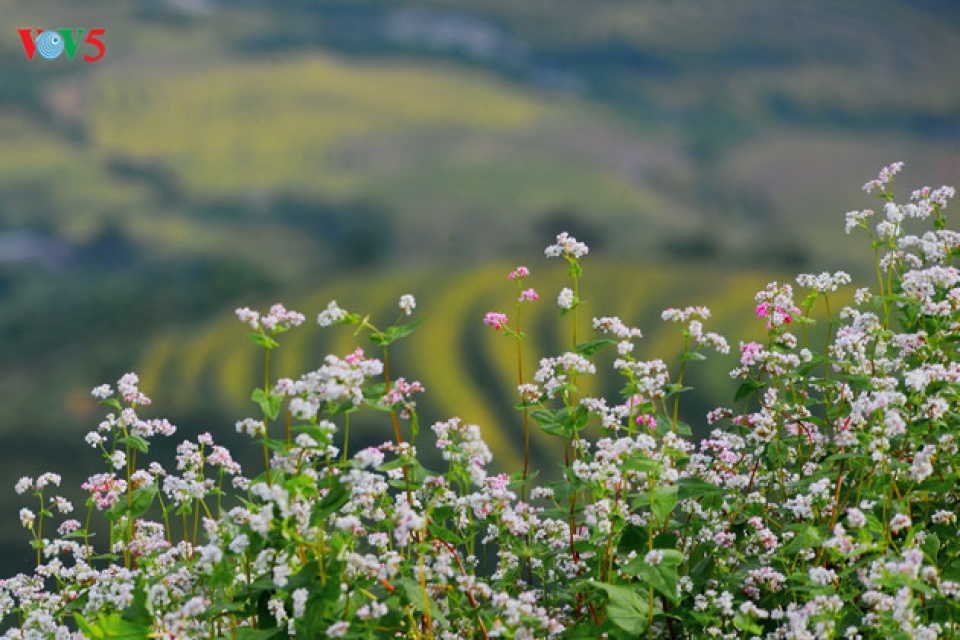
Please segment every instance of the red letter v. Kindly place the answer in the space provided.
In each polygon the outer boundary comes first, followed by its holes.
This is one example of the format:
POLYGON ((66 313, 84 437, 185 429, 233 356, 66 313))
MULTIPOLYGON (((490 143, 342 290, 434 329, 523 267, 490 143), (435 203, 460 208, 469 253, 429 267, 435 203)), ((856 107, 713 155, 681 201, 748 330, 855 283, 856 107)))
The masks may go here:
MULTIPOLYGON (((36 50, 35 36, 31 37, 31 29, 18 29, 17 31, 21 38, 23 45, 24 51, 28 60, 33 60, 36 50)), ((40 29, 34 29, 35 35, 39 35, 43 31, 40 29)))

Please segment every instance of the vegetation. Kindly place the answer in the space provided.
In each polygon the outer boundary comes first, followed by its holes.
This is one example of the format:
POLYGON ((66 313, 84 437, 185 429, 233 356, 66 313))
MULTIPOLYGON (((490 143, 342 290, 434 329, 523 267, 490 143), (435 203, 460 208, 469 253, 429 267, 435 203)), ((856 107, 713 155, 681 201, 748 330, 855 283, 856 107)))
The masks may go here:
MULTIPOLYGON (((757 339, 739 342, 732 403, 710 410, 700 422, 710 433, 698 439, 678 409, 691 390, 689 373, 716 353, 729 354, 730 342, 707 326, 713 313, 705 305, 665 309, 660 319, 680 333, 681 353, 675 362, 639 355, 644 332, 613 315, 586 317, 584 301, 591 272, 588 246, 563 231, 544 254, 563 263, 565 277, 556 299, 561 352, 524 368, 531 307, 552 305, 526 265, 510 270, 511 311, 486 311, 481 318, 488 331, 514 348, 516 371, 506 374, 523 435, 513 473, 495 473, 481 427, 454 416, 422 429, 418 407, 427 390, 402 365, 418 356, 395 348, 409 336, 427 331, 414 294, 402 294, 387 326, 331 300, 316 316, 320 327, 344 326, 364 345, 324 357, 319 367, 288 378, 276 368, 306 316, 276 303, 264 314, 243 306, 234 312, 262 356, 262 378, 253 384, 254 415, 236 422, 236 432, 252 440, 260 473, 250 476, 209 431, 183 441, 164 465, 153 444, 177 432, 169 420, 145 417, 151 403, 133 372, 91 391, 110 412, 85 438, 107 467, 82 483, 86 510, 81 523, 53 471, 23 476, 14 489, 33 503, 19 512, 35 551, 35 569, 0 582, 0 610, 13 626, 4 637, 123 638, 518 638, 954 638, 960 633, 957 422, 960 291, 960 233, 948 227, 946 211, 956 189, 923 187, 898 203, 892 186, 904 163, 893 163, 863 186, 881 197, 883 208, 848 211, 845 233, 866 233, 876 266, 872 286, 857 286, 845 271, 799 274, 794 283, 769 282, 751 300, 757 339), (607 395, 589 382, 604 366, 620 379, 619 391, 607 395), (370 414, 377 444, 358 443, 359 415, 370 414), (531 455, 534 440, 553 441, 559 454, 536 462, 531 455), (94 517, 103 521, 106 537, 94 536, 94 517), (849 305, 837 299, 842 289, 854 289, 849 305)), ((460 371, 484 370, 471 351, 458 358, 460 371)))

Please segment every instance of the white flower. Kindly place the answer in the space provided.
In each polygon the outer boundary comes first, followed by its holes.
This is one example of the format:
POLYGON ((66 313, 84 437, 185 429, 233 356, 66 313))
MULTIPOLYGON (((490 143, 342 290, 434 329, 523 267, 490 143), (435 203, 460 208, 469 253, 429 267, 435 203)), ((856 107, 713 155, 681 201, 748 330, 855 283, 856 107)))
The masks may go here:
POLYGON ((23 477, 15 484, 15 490, 17 494, 22 494, 29 490, 33 488, 33 479, 29 477, 23 477))
POLYGON ((346 317, 347 313, 346 311, 339 307, 336 301, 332 300, 328 304, 327 308, 318 315, 318 324, 325 327, 332 325, 346 317))
POLYGON ((563 232, 558 235, 556 244, 548 246, 545 250, 546 257, 558 257, 562 255, 572 257, 576 259, 588 254, 589 250, 586 244, 578 241, 566 232, 563 232))
POLYGON ((911 525, 911 519, 907 515, 898 513, 890 520, 890 528, 893 533, 897 533, 911 525))
POLYGON ((105 399, 112 395, 113 391, 109 384, 103 384, 91 390, 91 395, 96 398, 101 399, 105 399))
POLYGON ((409 294, 405 294, 400 297, 399 305, 400 309, 407 315, 411 315, 413 311, 416 307, 416 301, 413 295, 409 294))
POLYGON ((297 589, 292 593, 293 613, 293 618, 302 618, 305 612, 306 602, 310 591, 302 587, 297 589))
POLYGON ((574 294, 572 290, 568 288, 564 288, 558 296, 558 305, 565 309, 571 309, 575 302, 575 298, 574 294))
POLYGON ((333 624, 326 629, 326 636, 330 638, 335 638, 344 637, 349 629, 350 623, 346 621, 341 621, 333 624))
POLYGON ((26 508, 22 508, 19 513, 21 524, 26 528, 32 528, 35 521, 36 516, 31 510, 26 508))

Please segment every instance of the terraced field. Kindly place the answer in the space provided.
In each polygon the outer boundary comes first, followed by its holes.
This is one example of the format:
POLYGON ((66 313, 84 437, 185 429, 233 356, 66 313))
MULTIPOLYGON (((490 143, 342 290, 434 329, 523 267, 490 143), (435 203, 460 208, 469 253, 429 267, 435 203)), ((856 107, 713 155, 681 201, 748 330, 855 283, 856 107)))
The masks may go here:
MULTIPOLYGON (((456 415, 482 426, 500 464, 507 468, 517 468, 521 439, 521 417, 514 409, 517 370, 516 344, 481 323, 484 312, 496 309, 514 315, 514 283, 505 276, 515 265, 500 263, 440 278, 427 272, 397 273, 372 280, 361 277, 345 278, 334 285, 288 299, 284 303, 307 314, 308 324, 285 334, 273 363, 277 376, 295 376, 318 366, 327 352, 343 356, 357 345, 373 347, 347 327, 319 328, 312 322, 332 298, 351 311, 371 316, 371 321, 383 328, 397 319, 397 300, 402 293, 413 292, 419 301, 416 315, 426 317, 425 325, 390 351, 393 375, 421 380, 428 389, 419 402, 423 424, 456 415)), ((757 273, 643 266, 590 260, 585 266, 580 324, 580 339, 589 338, 589 317, 614 314, 645 331, 637 349, 644 358, 660 357, 675 365, 681 348, 680 332, 658 319, 665 307, 704 303, 716 313, 709 326, 727 336, 735 347, 737 340, 761 337, 762 327, 751 318, 753 293, 766 283, 757 273)), ((262 377, 262 352, 246 341, 242 324, 227 312, 195 334, 169 332, 154 340, 139 368, 146 388, 158 390, 167 413, 189 413, 212 408, 237 419, 255 411, 248 394, 262 377)), ((560 318, 555 301, 558 290, 567 285, 564 264, 544 263, 535 267, 527 282, 538 290, 542 299, 524 307, 524 370, 528 379, 536 369, 538 358, 570 349, 570 316, 560 318)), ((734 366, 734 357, 714 356, 692 368, 692 378, 698 382, 697 404, 690 407, 692 423, 701 412, 730 400, 732 385, 724 382, 726 371, 734 366)), ((617 374, 608 366, 585 384, 585 392, 606 394, 614 401, 619 387, 617 374)), ((372 414, 369 421, 354 421, 370 431, 356 442, 378 442, 389 437, 388 425, 372 414)), ((551 444, 544 435, 534 441, 541 458, 549 454, 551 444)), ((258 306, 264 308, 277 300, 263 300, 258 306)), ((600 360, 609 364, 612 356, 600 360)))

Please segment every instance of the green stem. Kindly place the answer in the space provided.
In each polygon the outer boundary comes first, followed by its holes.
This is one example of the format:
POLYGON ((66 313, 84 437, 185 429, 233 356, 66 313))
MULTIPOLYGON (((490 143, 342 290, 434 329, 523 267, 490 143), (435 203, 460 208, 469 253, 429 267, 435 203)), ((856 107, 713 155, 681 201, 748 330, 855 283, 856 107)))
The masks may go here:
MULTIPOLYGON (((263 411, 263 421, 264 427, 262 448, 263 452, 264 469, 268 486, 272 486, 272 482, 270 470, 270 462, 269 449, 266 443, 268 435, 268 431, 269 415, 263 411)), ((268 346, 265 351, 263 392, 265 397, 269 395, 270 389, 270 362, 271 350, 268 346)))
MULTIPOLYGON (((671 429, 673 433, 677 432, 679 417, 680 392, 685 374, 687 362, 686 358, 683 358, 678 373, 674 399, 674 403, 671 420, 671 429)), ((685 332, 684 337, 683 355, 686 355, 688 351, 690 342, 690 335, 685 332)))

